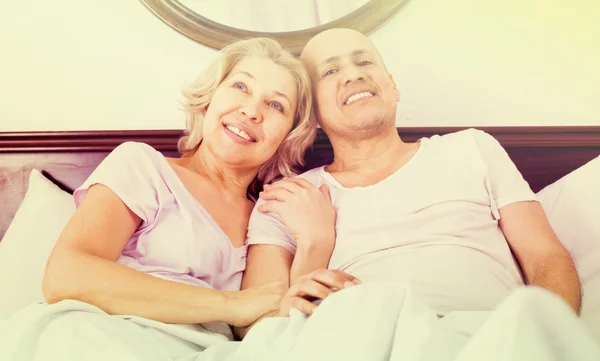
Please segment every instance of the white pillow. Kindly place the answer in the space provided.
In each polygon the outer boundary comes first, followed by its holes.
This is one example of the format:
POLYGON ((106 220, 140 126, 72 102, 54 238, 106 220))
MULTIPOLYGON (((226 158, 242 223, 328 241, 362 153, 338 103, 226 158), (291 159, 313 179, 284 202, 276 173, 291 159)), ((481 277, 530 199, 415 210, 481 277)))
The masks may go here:
POLYGON ((570 252, 574 259, 583 289, 583 309, 582 314, 588 312, 600 312, 600 156, 581 167, 540 191, 537 195, 547 215, 553 229, 562 243, 570 252))
POLYGON ((578 271, 582 280, 587 280, 596 276, 600 275, 600 237, 600 156, 591 161, 540 191, 537 195, 548 217, 549 221, 557 235, 563 244, 571 253, 577 264, 578 271))
POLYGON ((14 218, 0 243, 0 299, 0 320, 5 319, 15 311, 32 303, 45 301, 42 292, 42 283, 44 271, 48 258, 60 234, 75 211, 75 206, 72 196, 55 185, 35 169, 30 173, 28 190, 14 218))

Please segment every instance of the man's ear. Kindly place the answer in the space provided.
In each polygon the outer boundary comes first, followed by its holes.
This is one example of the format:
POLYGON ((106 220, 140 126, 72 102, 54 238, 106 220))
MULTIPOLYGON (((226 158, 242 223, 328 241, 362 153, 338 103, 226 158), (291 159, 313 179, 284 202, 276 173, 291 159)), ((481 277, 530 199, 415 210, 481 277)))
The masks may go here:
POLYGON ((399 102, 401 97, 399 91, 391 73, 389 73, 389 77, 391 82, 392 82, 395 95, 396 95, 396 101, 399 102))

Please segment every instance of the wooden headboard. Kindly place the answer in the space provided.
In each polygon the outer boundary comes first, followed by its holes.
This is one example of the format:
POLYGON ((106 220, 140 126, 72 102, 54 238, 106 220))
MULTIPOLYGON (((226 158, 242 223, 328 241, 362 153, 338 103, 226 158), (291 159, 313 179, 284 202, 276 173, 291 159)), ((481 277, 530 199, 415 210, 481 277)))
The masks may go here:
MULTIPOLYGON (((38 169, 68 192, 79 186, 106 155, 119 144, 126 141, 145 142, 168 156, 177 157, 176 144, 182 132, 177 130, 145 130, 143 131, 80 131, 58 132, 22 132, 0 133, 0 209, 0 239, 2 238, 27 190, 28 177, 32 168, 38 169)), ((494 136, 501 143, 535 192, 552 183, 568 173, 600 155, 600 126, 595 127, 478 127, 494 136)), ((333 156, 330 143, 324 134, 320 130, 313 148, 306 155, 306 169, 322 165, 331 161, 333 156)), ((456 127, 425 127, 421 128, 397 128, 402 139, 409 142, 436 134, 444 134, 464 129, 456 127)))

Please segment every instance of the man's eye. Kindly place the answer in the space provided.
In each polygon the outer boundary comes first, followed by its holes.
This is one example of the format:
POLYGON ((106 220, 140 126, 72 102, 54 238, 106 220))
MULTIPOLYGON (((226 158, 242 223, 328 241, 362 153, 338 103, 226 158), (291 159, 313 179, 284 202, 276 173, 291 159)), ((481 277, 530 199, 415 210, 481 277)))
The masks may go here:
POLYGON ((327 71, 323 74, 323 77, 325 77, 329 75, 333 74, 338 70, 334 69, 331 69, 327 71))
POLYGON ((282 103, 276 102, 272 102, 271 101, 270 106, 274 108, 282 113, 284 112, 284 107, 280 104, 282 103))
POLYGON ((241 91, 247 91, 247 88, 243 83, 237 82, 235 83, 234 83, 233 87, 241 91))
POLYGON ((358 63, 359 66, 363 66, 370 65, 371 63, 370 61, 366 60, 362 61, 358 63))

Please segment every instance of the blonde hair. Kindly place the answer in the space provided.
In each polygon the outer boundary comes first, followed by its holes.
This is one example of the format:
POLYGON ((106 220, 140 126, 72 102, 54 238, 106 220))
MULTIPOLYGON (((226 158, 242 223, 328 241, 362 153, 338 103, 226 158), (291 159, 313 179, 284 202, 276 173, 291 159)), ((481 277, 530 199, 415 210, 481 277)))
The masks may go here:
POLYGON ((296 171, 296 167, 304 165, 304 153, 313 143, 316 136, 316 122, 312 114, 312 98, 310 78, 302 63, 289 52, 283 49, 277 41, 269 38, 252 38, 233 43, 223 48, 219 57, 211 63, 201 77, 191 84, 183 89, 185 104, 187 128, 185 133, 178 143, 179 153, 183 156, 190 156, 196 152, 202 141, 202 122, 213 95, 217 88, 235 66, 246 56, 258 56, 266 58, 287 69, 295 79, 297 84, 298 103, 291 132, 286 137, 273 157, 262 166, 249 189, 251 193, 258 192, 263 185, 271 182, 282 176, 288 177, 294 175, 296 171))

